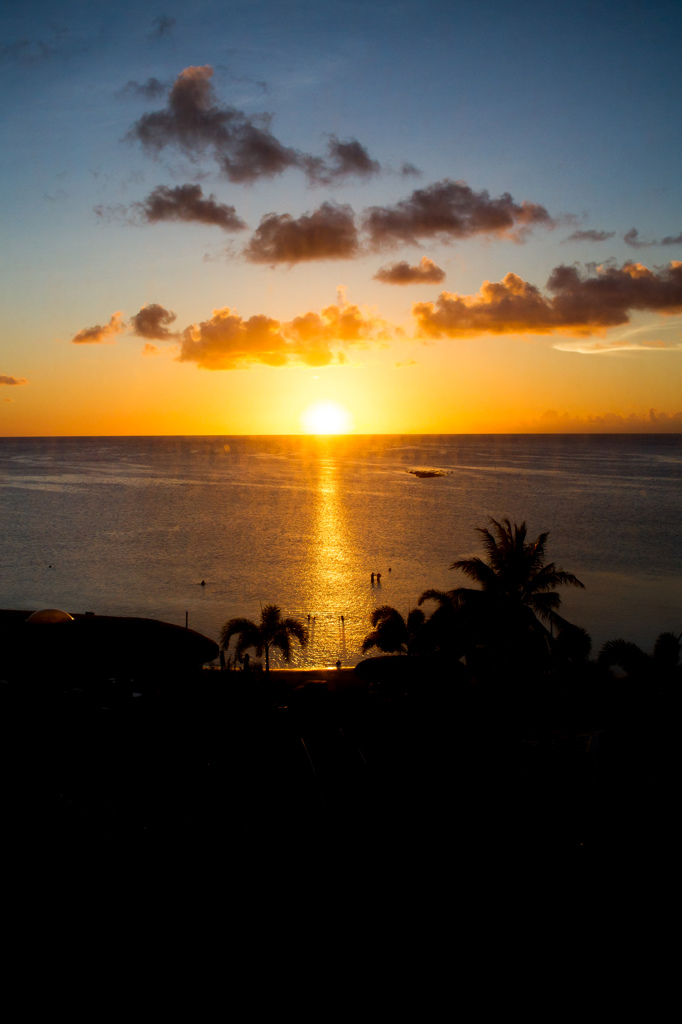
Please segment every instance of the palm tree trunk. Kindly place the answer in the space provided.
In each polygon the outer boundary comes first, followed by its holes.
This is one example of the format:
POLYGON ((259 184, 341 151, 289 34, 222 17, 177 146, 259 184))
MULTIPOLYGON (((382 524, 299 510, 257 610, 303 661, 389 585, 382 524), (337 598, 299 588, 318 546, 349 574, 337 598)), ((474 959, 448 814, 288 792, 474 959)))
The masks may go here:
POLYGON ((269 645, 265 643, 265 663, 266 675, 269 675, 269 645))

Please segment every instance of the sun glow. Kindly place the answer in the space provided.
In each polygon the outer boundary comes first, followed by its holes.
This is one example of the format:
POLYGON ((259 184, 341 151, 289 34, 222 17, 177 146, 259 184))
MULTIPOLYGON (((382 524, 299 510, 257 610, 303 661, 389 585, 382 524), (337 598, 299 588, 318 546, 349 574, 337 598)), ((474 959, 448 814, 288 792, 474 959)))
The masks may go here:
POLYGON ((350 419, 347 411, 335 402, 318 402, 305 410, 301 418, 302 424, 305 431, 312 434, 339 434, 347 432, 350 426, 350 419))

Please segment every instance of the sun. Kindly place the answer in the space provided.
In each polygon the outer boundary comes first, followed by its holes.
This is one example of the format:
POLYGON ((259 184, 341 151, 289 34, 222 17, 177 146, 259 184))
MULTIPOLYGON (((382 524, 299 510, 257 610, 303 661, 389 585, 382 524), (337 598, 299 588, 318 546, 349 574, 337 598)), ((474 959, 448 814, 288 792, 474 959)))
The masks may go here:
POLYGON ((304 429, 307 433, 316 434, 341 434, 348 431, 350 422, 349 416, 345 409, 336 403, 332 402, 318 402, 305 410, 301 418, 304 429))

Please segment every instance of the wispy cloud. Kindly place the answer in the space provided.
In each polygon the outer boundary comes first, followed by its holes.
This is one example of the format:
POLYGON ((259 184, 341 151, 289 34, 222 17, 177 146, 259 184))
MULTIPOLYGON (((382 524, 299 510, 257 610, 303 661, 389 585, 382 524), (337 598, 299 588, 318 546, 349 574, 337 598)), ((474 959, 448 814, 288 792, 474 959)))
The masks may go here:
POLYGON ((163 39, 170 35, 176 24, 176 19, 165 15, 161 15, 152 21, 152 28, 147 37, 155 40, 163 39))
POLYGON ((601 230, 587 229, 585 230, 577 230, 563 240, 564 243, 573 241, 582 242, 593 242, 597 243, 605 241, 615 236, 615 231, 607 231, 601 230))
POLYGON ((644 413, 632 412, 625 414, 613 412, 583 416, 577 416, 551 409, 545 411, 539 418, 528 423, 521 424, 522 429, 535 432, 560 433, 658 433, 679 432, 682 428, 682 411, 669 413, 652 408, 644 413))
POLYGON ((165 94, 168 89, 168 85, 155 77, 149 77, 146 81, 141 83, 135 80, 129 80, 124 87, 120 89, 117 95, 123 98, 132 97, 150 99, 155 99, 165 94))
POLYGON ((28 383, 27 379, 22 377, 16 377, 9 375, 0 375, 0 386, 20 386, 28 383))

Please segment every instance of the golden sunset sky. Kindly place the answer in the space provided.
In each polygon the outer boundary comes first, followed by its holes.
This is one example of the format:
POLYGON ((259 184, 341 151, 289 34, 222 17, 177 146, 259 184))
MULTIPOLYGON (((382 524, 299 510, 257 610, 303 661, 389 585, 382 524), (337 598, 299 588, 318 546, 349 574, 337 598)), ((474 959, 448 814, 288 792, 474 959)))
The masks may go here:
POLYGON ((0 434, 15 435, 279 434, 342 429, 362 433, 682 431, 682 183, 678 78, 682 9, 674 2, 477 3, 319 1, 207 2, 200 5, 29 1, 3 10, 0 64, 3 86, 0 434))

